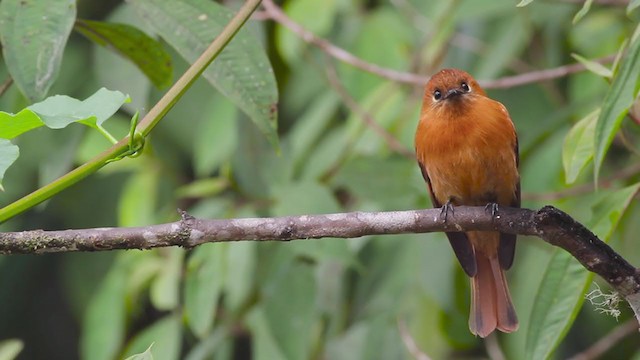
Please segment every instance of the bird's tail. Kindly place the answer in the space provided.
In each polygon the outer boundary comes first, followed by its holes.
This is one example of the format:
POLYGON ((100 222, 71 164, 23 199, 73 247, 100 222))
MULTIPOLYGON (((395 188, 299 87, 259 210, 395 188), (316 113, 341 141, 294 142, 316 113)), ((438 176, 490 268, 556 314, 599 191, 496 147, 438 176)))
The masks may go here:
POLYGON ((501 268, 497 257, 488 257, 484 254, 476 252, 477 272, 475 276, 471 278, 471 311, 469 319, 469 328, 472 333, 483 338, 487 336, 496 329, 509 333, 517 330, 518 326, 518 320, 511 299, 503 269, 501 268))

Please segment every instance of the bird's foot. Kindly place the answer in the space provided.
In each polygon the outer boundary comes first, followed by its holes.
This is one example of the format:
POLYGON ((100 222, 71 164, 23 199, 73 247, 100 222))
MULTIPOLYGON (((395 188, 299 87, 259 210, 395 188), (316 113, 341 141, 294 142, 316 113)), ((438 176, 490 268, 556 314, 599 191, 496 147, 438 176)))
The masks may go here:
POLYGON ((499 209, 499 205, 496 203, 488 203, 485 207, 485 211, 490 213, 493 219, 494 218, 495 218, 497 214, 499 209))
POLYGON ((446 223, 448 217, 449 211, 453 216, 454 214, 454 208, 452 203, 449 199, 441 208, 440 217, 442 221, 446 223))

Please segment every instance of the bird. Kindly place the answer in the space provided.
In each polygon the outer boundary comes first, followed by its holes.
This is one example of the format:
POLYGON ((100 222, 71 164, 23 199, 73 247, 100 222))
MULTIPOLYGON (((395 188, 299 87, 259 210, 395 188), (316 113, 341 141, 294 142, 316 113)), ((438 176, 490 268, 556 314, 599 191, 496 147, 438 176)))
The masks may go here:
MULTIPOLYGON (((415 140, 416 158, 429 191, 433 206, 440 207, 445 222, 449 212, 454 211, 455 206, 483 206, 495 216, 500 206, 511 207, 520 207, 520 186, 518 142, 515 126, 507 110, 503 104, 488 97, 475 79, 465 71, 457 69, 443 69, 433 75, 426 85, 415 140)), ((508 333, 518 330, 518 319, 512 302, 504 272, 512 266, 515 253, 516 235, 490 231, 446 232, 455 254, 464 271, 471 279, 471 306, 469 320, 469 330, 475 335, 484 338, 496 330, 508 333)))

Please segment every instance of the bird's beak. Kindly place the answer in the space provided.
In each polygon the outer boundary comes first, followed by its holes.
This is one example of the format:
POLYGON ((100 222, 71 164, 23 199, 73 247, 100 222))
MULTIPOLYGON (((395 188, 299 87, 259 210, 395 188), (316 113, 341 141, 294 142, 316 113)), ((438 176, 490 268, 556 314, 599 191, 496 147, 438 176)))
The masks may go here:
POLYGON ((454 89, 456 88, 448 90, 445 94, 444 99, 452 98, 453 97, 463 94, 463 92, 459 89, 454 89))

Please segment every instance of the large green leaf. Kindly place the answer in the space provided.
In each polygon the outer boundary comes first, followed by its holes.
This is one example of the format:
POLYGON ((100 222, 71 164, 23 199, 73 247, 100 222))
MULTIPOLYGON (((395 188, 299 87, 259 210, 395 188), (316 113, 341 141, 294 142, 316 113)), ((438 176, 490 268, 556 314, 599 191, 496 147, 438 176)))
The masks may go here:
POLYGON ((536 301, 532 310, 528 331, 528 336, 525 349, 525 358, 530 359, 545 359, 554 351, 556 346, 565 335, 578 312, 583 301, 583 294, 586 288, 586 281, 592 277, 567 251, 557 249, 547 267, 542 281, 536 295, 536 301))
POLYGON ((259 243, 252 241, 242 241, 229 244, 227 256, 227 262, 236 268, 232 271, 227 271, 226 276, 224 293, 225 295, 224 299, 225 307, 235 312, 243 306, 254 288, 254 280, 257 258, 257 250, 259 243))
POLYGON ((562 157, 565 173, 565 180, 567 184, 573 183, 577 177, 587 164, 592 160, 594 152, 594 145, 593 141, 596 123, 599 113, 599 108, 585 117, 575 124, 569 132, 564 140, 562 152, 562 157))
MULTIPOLYGON (((525 351, 525 359, 545 359, 550 356, 569 330, 584 300, 584 294, 593 276, 568 253, 558 248, 546 269, 545 274, 536 295, 536 300, 531 314, 525 351)), ((603 200, 594 205, 592 217, 588 224, 592 231, 602 239, 608 241, 629 204, 640 187, 640 183, 602 196, 603 200)))
POLYGON ((197 130, 193 143, 193 158, 196 174, 199 176, 207 176, 220 166, 222 162, 229 159, 237 145, 237 129, 238 123, 236 119, 238 115, 237 109, 224 96, 214 96, 211 100, 211 115, 203 118, 197 125, 197 130))
POLYGON ((473 73, 476 78, 485 79, 489 79, 498 77, 514 58, 518 58, 525 48, 530 45, 530 40, 532 29, 531 25, 516 13, 513 16, 502 19, 496 20, 493 30, 489 35, 487 46, 483 56, 479 57, 477 64, 473 73))
POLYGON ((118 206, 118 222, 119 226, 142 226, 156 224, 157 216, 158 190, 160 179, 160 175, 158 170, 146 163, 142 170, 132 174, 124 186, 120 194, 120 200, 118 206))
POLYGON ((83 335, 80 341, 80 354, 82 359, 110 360, 116 357, 125 338, 126 308, 126 287, 129 267, 126 263, 126 256, 121 256, 113 265, 92 298, 86 311, 83 323, 83 335))
POLYGON ((100 126, 106 120, 112 116, 125 102, 129 101, 128 96, 120 92, 102 88, 88 98, 82 101, 63 95, 58 95, 50 97, 41 102, 32 105, 16 114, 12 114, 0 111, 0 139, 12 139, 30 130, 43 126, 55 129, 63 128, 72 123, 79 122, 92 127, 100 126))
POLYGON ((215 312, 222 289, 224 285, 226 264, 227 244, 206 244, 198 247, 188 261, 187 270, 185 277, 184 303, 184 312, 187 324, 194 334, 200 337, 204 337, 210 332, 215 316, 215 312))
POLYGON ((0 38, 5 62, 10 74, 21 91, 31 102, 38 101, 44 98, 57 77, 60 67, 66 43, 74 23, 76 15, 76 0, 33 1, 17 0, 3 0, 0 4, 0 38))
MULTIPOLYGON (((305 29, 318 36, 322 37, 331 30, 337 8, 337 0, 297 0, 285 2, 284 10, 289 17, 299 24, 304 24, 305 29)), ((276 44, 284 60, 291 64, 296 62, 303 61, 302 51, 306 43, 296 34, 286 27, 280 25, 276 27, 276 44)))
POLYGON ((280 271, 274 272, 267 283, 263 287, 263 303, 264 313, 271 332, 275 341, 287 360, 302 359, 308 359, 311 353, 312 337, 314 325, 316 318, 316 286, 312 267, 306 263, 295 260, 281 267, 280 271))
MULTIPOLYGON (((239 109, 246 113, 269 139, 273 144, 277 144, 277 106, 278 96, 277 87, 270 63, 259 41, 245 29, 241 29, 235 37, 206 71, 202 75, 223 94, 229 98, 239 109)), ((131 2, 143 18, 147 20, 151 27, 184 57, 189 62, 194 62, 222 30, 234 13, 213 1, 199 0, 173 1, 169 0, 132 0, 131 2)))
POLYGON ((75 29, 88 38, 100 45, 111 49, 132 61, 151 81, 156 87, 161 88, 165 87, 171 84, 172 78, 172 69, 171 58, 158 41, 150 37, 137 28, 129 25, 86 20, 78 20, 75 25, 75 29))
POLYGON ((17 159, 19 155, 19 148, 8 140, 4 139, 0 139, 0 190, 4 190, 1 184, 4 177, 6 171, 17 159))
POLYGON ((180 282, 182 274, 182 266, 185 253, 182 249, 175 247, 166 249, 160 254, 164 256, 163 265, 159 270, 157 276, 151 284, 150 297, 153 304, 158 310, 172 310, 178 307, 180 295, 180 282))
POLYGON ((256 360, 287 359, 278 345, 270 328, 265 316, 264 311, 261 307, 257 307, 248 314, 247 318, 247 322, 252 332, 251 338, 253 352, 256 360))
POLYGON ((626 114, 637 96, 640 89, 640 36, 632 42, 622 60, 619 69, 615 75, 613 82, 605 97, 597 123, 595 130, 595 163, 594 176, 597 182, 598 177, 604 158, 609 147, 626 114))

